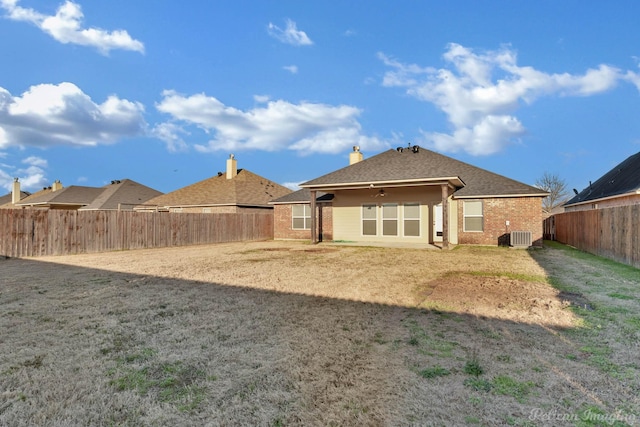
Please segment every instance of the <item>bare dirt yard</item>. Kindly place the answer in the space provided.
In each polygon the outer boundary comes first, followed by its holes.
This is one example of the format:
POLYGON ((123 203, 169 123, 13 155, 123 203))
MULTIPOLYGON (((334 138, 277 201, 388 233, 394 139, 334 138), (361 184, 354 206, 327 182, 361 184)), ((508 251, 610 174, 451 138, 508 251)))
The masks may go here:
POLYGON ((558 245, 532 250, 464 246, 450 251, 398 248, 316 245, 295 242, 269 241, 24 259, 0 259, 0 426, 269 426, 428 425, 441 426, 640 425, 640 271, 558 245))

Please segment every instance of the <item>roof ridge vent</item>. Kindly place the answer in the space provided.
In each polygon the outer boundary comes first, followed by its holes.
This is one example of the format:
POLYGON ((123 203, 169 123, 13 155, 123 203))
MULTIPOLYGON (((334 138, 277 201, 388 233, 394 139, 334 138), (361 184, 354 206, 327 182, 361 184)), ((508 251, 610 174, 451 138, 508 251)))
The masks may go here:
MULTIPOLYGON (((418 153, 420 148, 420 146, 418 145, 414 145, 412 146, 410 142, 406 148, 406 149, 414 153, 418 153)), ((405 149, 404 147, 397 147, 396 149, 399 153, 403 153, 405 149)))

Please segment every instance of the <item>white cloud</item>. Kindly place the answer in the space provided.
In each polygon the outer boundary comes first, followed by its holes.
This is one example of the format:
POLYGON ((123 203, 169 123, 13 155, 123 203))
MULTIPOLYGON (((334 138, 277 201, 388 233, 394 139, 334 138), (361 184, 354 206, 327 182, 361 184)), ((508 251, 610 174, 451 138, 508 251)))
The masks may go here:
POLYGON ((28 165, 41 168, 45 168, 49 165, 48 164, 47 160, 36 156, 30 156, 22 161, 22 163, 28 164, 28 165))
MULTIPOLYGON (((630 71, 629 71, 625 74, 624 79, 636 86, 637 90, 640 91, 640 74, 630 71)), ((0 137, 1 139, 1 134, 0 137)))
POLYGON ((498 152, 503 148, 504 141, 512 140, 523 135, 525 130, 521 123, 515 118, 510 116, 494 116, 490 115, 485 117, 472 127, 461 127, 456 129, 452 135, 432 132, 422 132, 425 142, 440 151, 451 152, 465 151, 470 154, 475 155, 486 155, 498 152))
POLYGON ((270 100, 270 96, 268 95, 254 95, 254 100, 258 103, 266 103, 270 100))
POLYGON ((184 134, 190 134, 179 126, 174 123, 162 123, 155 126, 151 131, 151 135, 155 136, 166 143, 167 149, 170 152, 181 152, 188 151, 188 146, 179 135, 184 134))
POLYGON ((11 191, 13 187, 13 182, 15 177, 19 178, 20 186, 22 191, 36 191, 48 185, 47 179, 45 175, 45 169, 49 166, 46 160, 36 156, 30 156, 20 161, 26 166, 17 168, 6 165, 0 165, 6 170, 0 169, 0 187, 5 189, 11 191))
POLYGON ((289 66, 285 66, 282 68, 288 71, 293 74, 297 74, 298 72, 298 67, 295 65, 291 65, 289 66))
POLYGON ((144 107, 140 104, 111 95, 102 104, 96 104, 73 83, 63 82, 58 85, 44 84, 33 86, 20 96, 13 96, 5 89, 0 86, 0 149, 12 146, 46 146, 59 144, 92 146, 97 144, 114 142, 121 138, 143 135, 146 124, 143 117, 144 107))
POLYGON ((282 183, 283 186, 290 189, 294 191, 300 190, 299 184, 300 184, 307 181, 302 181, 298 182, 288 182, 282 183))
POLYGON ((157 109, 172 116, 173 120, 196 126, 206 132, 214 135, 207 145, 196 145, 196 149, 202 151, 224 151, 251 150, 276 151, 285 149, 297 151, 302 154, 319 153, 337 153, 356 145, 373 151, 388 147, 385 142, 375 137, 364 136, 361 132, 361 126, 357 120, 360 110, 355 107, 345 105, 335 106, 306 102, 294 104, 281 100, 271 101, 247 111, 244 111, 225 105, 215 98, 200 94, 184 96, 172 91, 165 91, 161 102, 157 105, 157 109))
MULTIPOLYGON (((410 64, 404 64, 383 54, 377 55, 391 70, 385 73, 382 84, 388 87, 404 87, 409 95, 433 104, 446 114, 452 129, 452 134, 422 132, 426 143, 442 151, 465 151, 474 155, 486 155, 500 151, 523 135, 526 129, 513 114, 524 104, 529 104, 543 96, 590 96, 610 90, 625 76, 616 68, 604 65, 588 70, 582 75, 545 73, 528 66, 517 66, 517 54, 507 47, 479 54, 458 44, 450 44, 443 57, 450 67, 438 69, 410 64)), ((626 80, 633 81, 633 76, 627 75, 626 80)))
POLYGON ((268 26, 268 31, 271 36, 284 43, 295 46, 312 45, 313 43, 304 31, 298 30, 295 22, 288 19, 286 22, 286 28, 282 29, 270 22, 268 26))
POLYGON ((10 19, 18 21, 25 21, 33 24, 58 41, 64 44, 68 43, 93 47, 103 54, 107 54, 114 49, 123 49, 144 53, 144 43, 134 39, 124 30, 108 31, 96 28, 82 28, 82 21, 84 17, 80 5, 68 0, 58 8, 55 15, 46 15, 29 8, 18 7, 18 0, 0 0, 0 7, 5 9, 10 19))

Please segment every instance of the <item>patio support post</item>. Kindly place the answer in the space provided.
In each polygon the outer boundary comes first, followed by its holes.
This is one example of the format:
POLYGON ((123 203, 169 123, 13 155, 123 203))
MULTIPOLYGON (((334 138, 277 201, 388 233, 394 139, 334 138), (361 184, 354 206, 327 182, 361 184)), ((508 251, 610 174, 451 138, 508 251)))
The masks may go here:
POLYGON ((444 249, 449 249, 449 206, 448 202, 449 192, 449 184, 441 184, 442 198, 442 213, 443 217, 442 228, 443 226, 442 247, 444 249))
POLYGON ((310 190, 310 206, 311 222, 310 226, 311 230, 311 244, 318 244, 317 230, 316 205, 316 190, 310 190))

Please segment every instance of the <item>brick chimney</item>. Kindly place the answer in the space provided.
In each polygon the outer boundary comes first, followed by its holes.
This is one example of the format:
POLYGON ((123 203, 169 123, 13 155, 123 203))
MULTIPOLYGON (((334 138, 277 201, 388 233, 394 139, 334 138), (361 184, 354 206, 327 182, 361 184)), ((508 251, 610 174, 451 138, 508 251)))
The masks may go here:
POLYGON ((226 179, 230 179, 234 178, 237 174, 237 161, 234 156, 234 154, 230 154, 229 159, 227 159, 226 168, 226 179))
POLYGON ((62 189, 63 187, 60 180, 55 180, 52 186, 52 191, 57 191, 62 189))
POLYGON ((20 183, 18 178, 14 178, 14 180, 12 188, 12 204, 18 204, 21 198, 21 194, 20 183))
POLYGON ((353 146, 353 152, 350 153, 349 158, 349 165, 352 165, 359 162, 363 160, 363 155, 360 151, 360 147, 358 146, 353 146))

